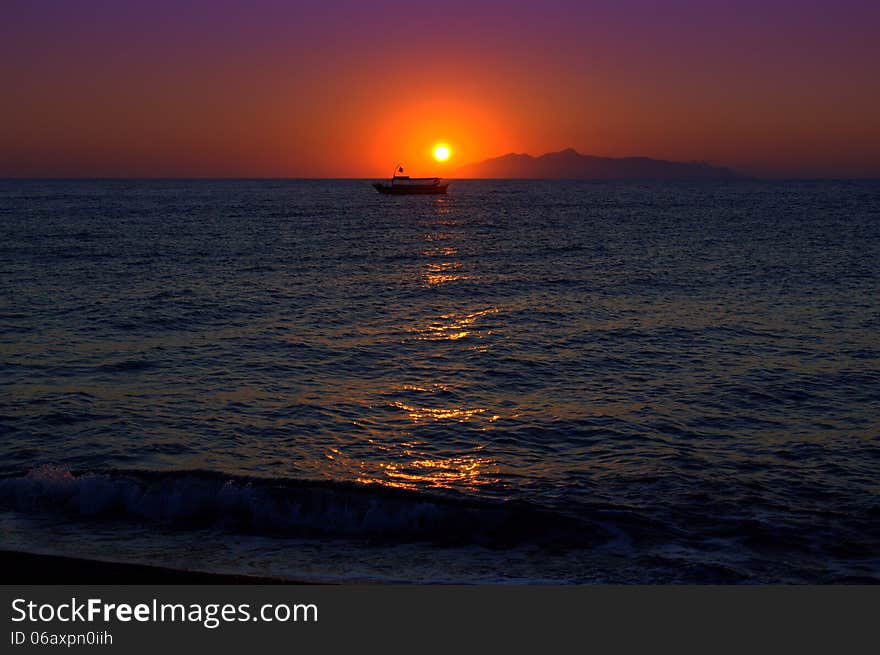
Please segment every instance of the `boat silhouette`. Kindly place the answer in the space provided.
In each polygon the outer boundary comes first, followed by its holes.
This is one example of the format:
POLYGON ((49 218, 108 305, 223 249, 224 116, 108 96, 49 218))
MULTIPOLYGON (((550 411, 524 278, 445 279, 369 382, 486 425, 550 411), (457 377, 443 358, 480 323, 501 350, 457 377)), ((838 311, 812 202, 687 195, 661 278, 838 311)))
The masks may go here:
POLYGON ((378 191, 383 194, 405 195, 412 194, 445 194, 449 185, 447 181, 439 177, 419 178, 412 178, 406 175, 402 175, 404 170, 402 165, 395 166, 395 172, 388 182, 377 182, 373 184, 374 188, 378 191))

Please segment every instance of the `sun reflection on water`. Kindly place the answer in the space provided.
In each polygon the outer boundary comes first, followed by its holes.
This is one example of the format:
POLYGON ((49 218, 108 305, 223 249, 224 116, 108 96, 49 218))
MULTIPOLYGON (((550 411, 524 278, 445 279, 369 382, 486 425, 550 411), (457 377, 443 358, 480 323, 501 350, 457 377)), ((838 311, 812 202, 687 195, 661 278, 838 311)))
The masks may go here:
MULTIPOLYGON (((445 244, 428 248, 422 252, 423 256, 436 259, 448 258, 444 261, 427 262, 422 273, 422 281, 425 287, 433 287, 443 284, 468 279, 468 276, 460 272, 463 266, 462 262, 448 259, 453 257, 458 254, 458 248, 452 245, 445 244)), ((430 243, 438 241, 448 241, 454 238, 455 234, 448 232, 425 233, 425 241, 430 243)), ((449 227, 455 225, 455 221, 445 220, 439 220, 437 226, 449 227)), ((446 207, 438 206, 437 210, 440 214, 445 213, 446 207)))
POLYGON ((462 408, 458 407, 446 408, 417 407, 398 401, 391 403, 391 406, 406 411, 413 422, 451 420, 462 422, 466 421, 475 416, 486 412, 486 408, 462 408))
POLYGON ((358 482, 413 490, 421 488, 450 489, 473 488, 495 484, 499 481, 497 464, 490 459, 467 455, 440 459, 417 459, 403 463, 395 462, 380 463, 373 473, 366 471, 358 478, 358 482))
MULTIPOLYGON (((441 340, 455 340, 463 338, 471 334, 475 322, 482 317, 498 313, 499 309, 494 307, 461 315, 451 314, 440 315, 440 319, 421 329, 417 329, 419 339, 432 341, 441 340)), ((492 334, 488 330, 485 334, 492 334)))
POLYGON ((459 252, 456 248, 449 246, 443 246, 445 247, 440 247, 426 250, 422 252, 422 255, 428 257, 449 257, 453 256, 459 252))
MULTIPOLYGON (((380 406, 406 420, 404 424, 397 420, 389 433, 387 424, 381 433, 369 439, 377 458, 348 460, 356 469, 355 479, 359 482, 411 490, 428 488, 458 490, 500 484, 501 469, 496 461, 482 453, 486 443, 473 443, 450 452, 448 448, 438 451, 429 436, 436 430, 466 431, 473 436, 480 430, 489 430, 500 417, 480 402, 467 402, 466 387, 454 388, 433 380, 397 385, 385 402, 368 406, 371 411, 381 411, 380 406)), ((445 199, 440 199, 425 235, 419 272, 422 286, 431 287, 470 279, 470 266, 460 259, 461 235, 457 222, 444 215, 450 211, 445 199)), ((454 342, 469 337, 485 338, 493 332, 477 325, 480 320, 499 312, 498 306, 479 308, 467 307, 462 311, 439 313, 403 328, 415 336, 415 341, 454 342)), ((364 427, 377 424, 365 417, 364 427)), ((329 453, 327 458, 338 458, 340 453, 329 453)), ((431 352, 425 343, 422 349, 431 352)))
POLYGON ((434 286, 449 282, 468 279, 468 275, 464 275, 454 272, 461 269, 462 265, 460 262, 443 262, 441 263, 431 263, 427 264, 423 277, 424 282, 428 286, 434 286))

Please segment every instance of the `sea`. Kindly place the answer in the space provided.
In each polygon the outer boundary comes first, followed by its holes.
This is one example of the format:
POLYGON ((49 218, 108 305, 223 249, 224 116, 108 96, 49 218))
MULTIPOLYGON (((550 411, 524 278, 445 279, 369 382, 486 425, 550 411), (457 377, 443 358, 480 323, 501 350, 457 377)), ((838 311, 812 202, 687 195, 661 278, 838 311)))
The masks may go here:
POLYGON ((377 195, 369 180, 0 180, 0 549, 313 582, 516 584, 811 584, 880 582, 880 181, 734 181, 721 182, 453 181, 447 195, 396 197, 377 195))

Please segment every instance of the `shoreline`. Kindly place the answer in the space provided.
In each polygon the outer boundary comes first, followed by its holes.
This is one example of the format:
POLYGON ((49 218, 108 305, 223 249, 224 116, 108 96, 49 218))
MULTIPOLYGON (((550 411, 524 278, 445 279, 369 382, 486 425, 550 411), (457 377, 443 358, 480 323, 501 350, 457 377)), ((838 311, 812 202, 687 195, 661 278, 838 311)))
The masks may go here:
POLYGON ((114 562, 58 555, 38 554, 0 549, 0 567, 4 572, 4 585, 50 585, 54 584, 99 585, 196 585, 217 585, 240 584, 254 585, 305 584, 319 584, 276 578, 185 570, 153 565, 114 562))

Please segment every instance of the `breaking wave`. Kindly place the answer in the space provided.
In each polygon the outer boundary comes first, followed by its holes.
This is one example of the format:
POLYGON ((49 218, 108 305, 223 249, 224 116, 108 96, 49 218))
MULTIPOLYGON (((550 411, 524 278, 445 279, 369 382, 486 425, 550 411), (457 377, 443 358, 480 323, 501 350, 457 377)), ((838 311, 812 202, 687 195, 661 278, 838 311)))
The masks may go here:
POLYGON ((79 472, 48 466, 0 479, 0 508, 26 513, 59 513, 68 518, 144 521, 186 529, 217 528, 229 531, 274 536, 385 539, 398 542, 427 541, 442 544, 476 544, 501 547, 528 542, 547 544, 584 545, 597 541, 605 531, 599 526, 550 512, 519 501, 483 503, 356 483, 246 477, 203 471, 154 472, 134 471, 79 472))

